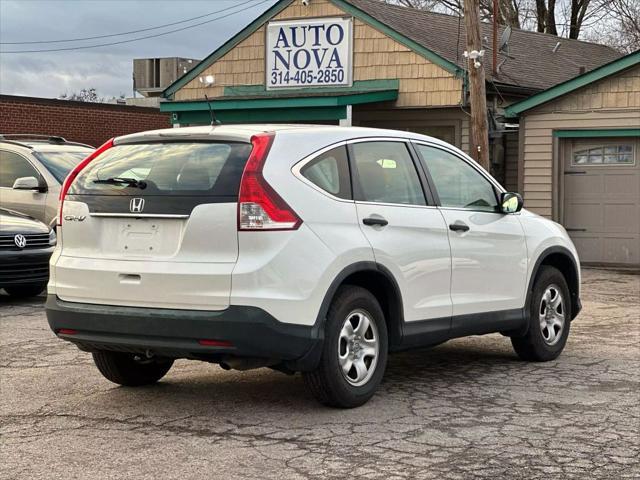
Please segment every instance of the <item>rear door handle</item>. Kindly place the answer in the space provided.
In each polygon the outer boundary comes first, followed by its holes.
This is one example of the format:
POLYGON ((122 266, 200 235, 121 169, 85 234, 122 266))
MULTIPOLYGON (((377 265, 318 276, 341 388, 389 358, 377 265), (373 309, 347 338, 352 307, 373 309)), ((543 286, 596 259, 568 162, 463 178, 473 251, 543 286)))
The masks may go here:
POLYGON ((388 221, 386 219, 379 217, 369 217, 363 219, 363 224, 367 225, 368 226, 384 226, 388 225, 388 221))
POLYGON ((449 229, 456 232, 465 232, 469 231, 470 227, 467 225, 463 223, 454 223, 449 225, 449 229))

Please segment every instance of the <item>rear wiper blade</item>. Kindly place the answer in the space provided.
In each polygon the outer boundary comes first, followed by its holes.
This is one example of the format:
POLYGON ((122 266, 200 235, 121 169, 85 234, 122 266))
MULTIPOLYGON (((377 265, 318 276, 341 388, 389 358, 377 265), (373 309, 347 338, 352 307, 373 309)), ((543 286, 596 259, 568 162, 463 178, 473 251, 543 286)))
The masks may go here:
POLYGON ((106 179, 98 179, 93 181, 93 183, 100 184, 114 184, 118 185, 121 184, 125 184, 128 186, 143 189, 147 188, 147 184, 145 181, 141 181, 133 178, 121 177, 113 177, 106 179))

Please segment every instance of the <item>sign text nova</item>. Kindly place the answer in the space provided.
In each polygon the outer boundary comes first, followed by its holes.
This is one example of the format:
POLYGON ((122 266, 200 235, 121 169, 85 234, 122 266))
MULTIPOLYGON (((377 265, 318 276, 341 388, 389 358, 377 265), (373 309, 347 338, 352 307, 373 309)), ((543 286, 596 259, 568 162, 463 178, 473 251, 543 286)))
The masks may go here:
POLYGON ((352 84, 352 20, 343 18, 324 18, 320 19, 270 22, 267 28, 267 76, 266 81, 267 89, 290 88, 309 86, 317 87, 326 86, 348 86, 352 84))

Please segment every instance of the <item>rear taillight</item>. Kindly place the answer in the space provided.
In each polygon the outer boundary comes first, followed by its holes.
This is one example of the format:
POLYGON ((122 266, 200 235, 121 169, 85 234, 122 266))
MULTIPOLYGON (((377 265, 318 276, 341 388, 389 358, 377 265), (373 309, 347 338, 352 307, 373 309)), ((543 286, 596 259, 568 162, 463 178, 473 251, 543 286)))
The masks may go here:
POLYGON ((238 204, 238 229, 244 231, 287 230, 297 230, 302 223, 302 221, 295 212, 266 181, 262 173, 265 162, 274 139, 274 133, 265 133, 252 136, 251 141, 253 147, 242 176, 238 204))
POLYGON ((88 164, 105 151, 114 146, 114 139, 112 138, 106 142, 78 164, 66 177, 62 185, 59 198, 59 213, 58 224, 62 226, 62 217, 63 203, 66 195, 72 183, 78 175, 88 164))

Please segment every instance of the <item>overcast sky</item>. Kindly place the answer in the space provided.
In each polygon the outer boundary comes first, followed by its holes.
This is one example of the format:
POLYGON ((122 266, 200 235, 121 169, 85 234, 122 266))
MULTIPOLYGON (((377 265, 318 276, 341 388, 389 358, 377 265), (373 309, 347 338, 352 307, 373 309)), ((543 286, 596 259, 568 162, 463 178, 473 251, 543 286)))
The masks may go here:
POLYGON ((152 57, 182 57, 202 59, 272 5, 276 0, 6 0, 0 0, 0 52, 65 48, 126 40, 173 30, 213 19, 225 15, 230 16, 210 23, 163 36, 117 45, 73 51, 29 53, 0 53, 0 93, 53 98, 85 88, 96 88, 99 95, 107 97, 132 94, 132 59, 152 57), (149 28, 231 8, 191 22, 134 34, 76 42, 18 45, 6 43, 48 40, 61 40, 113 34, 149 28))

